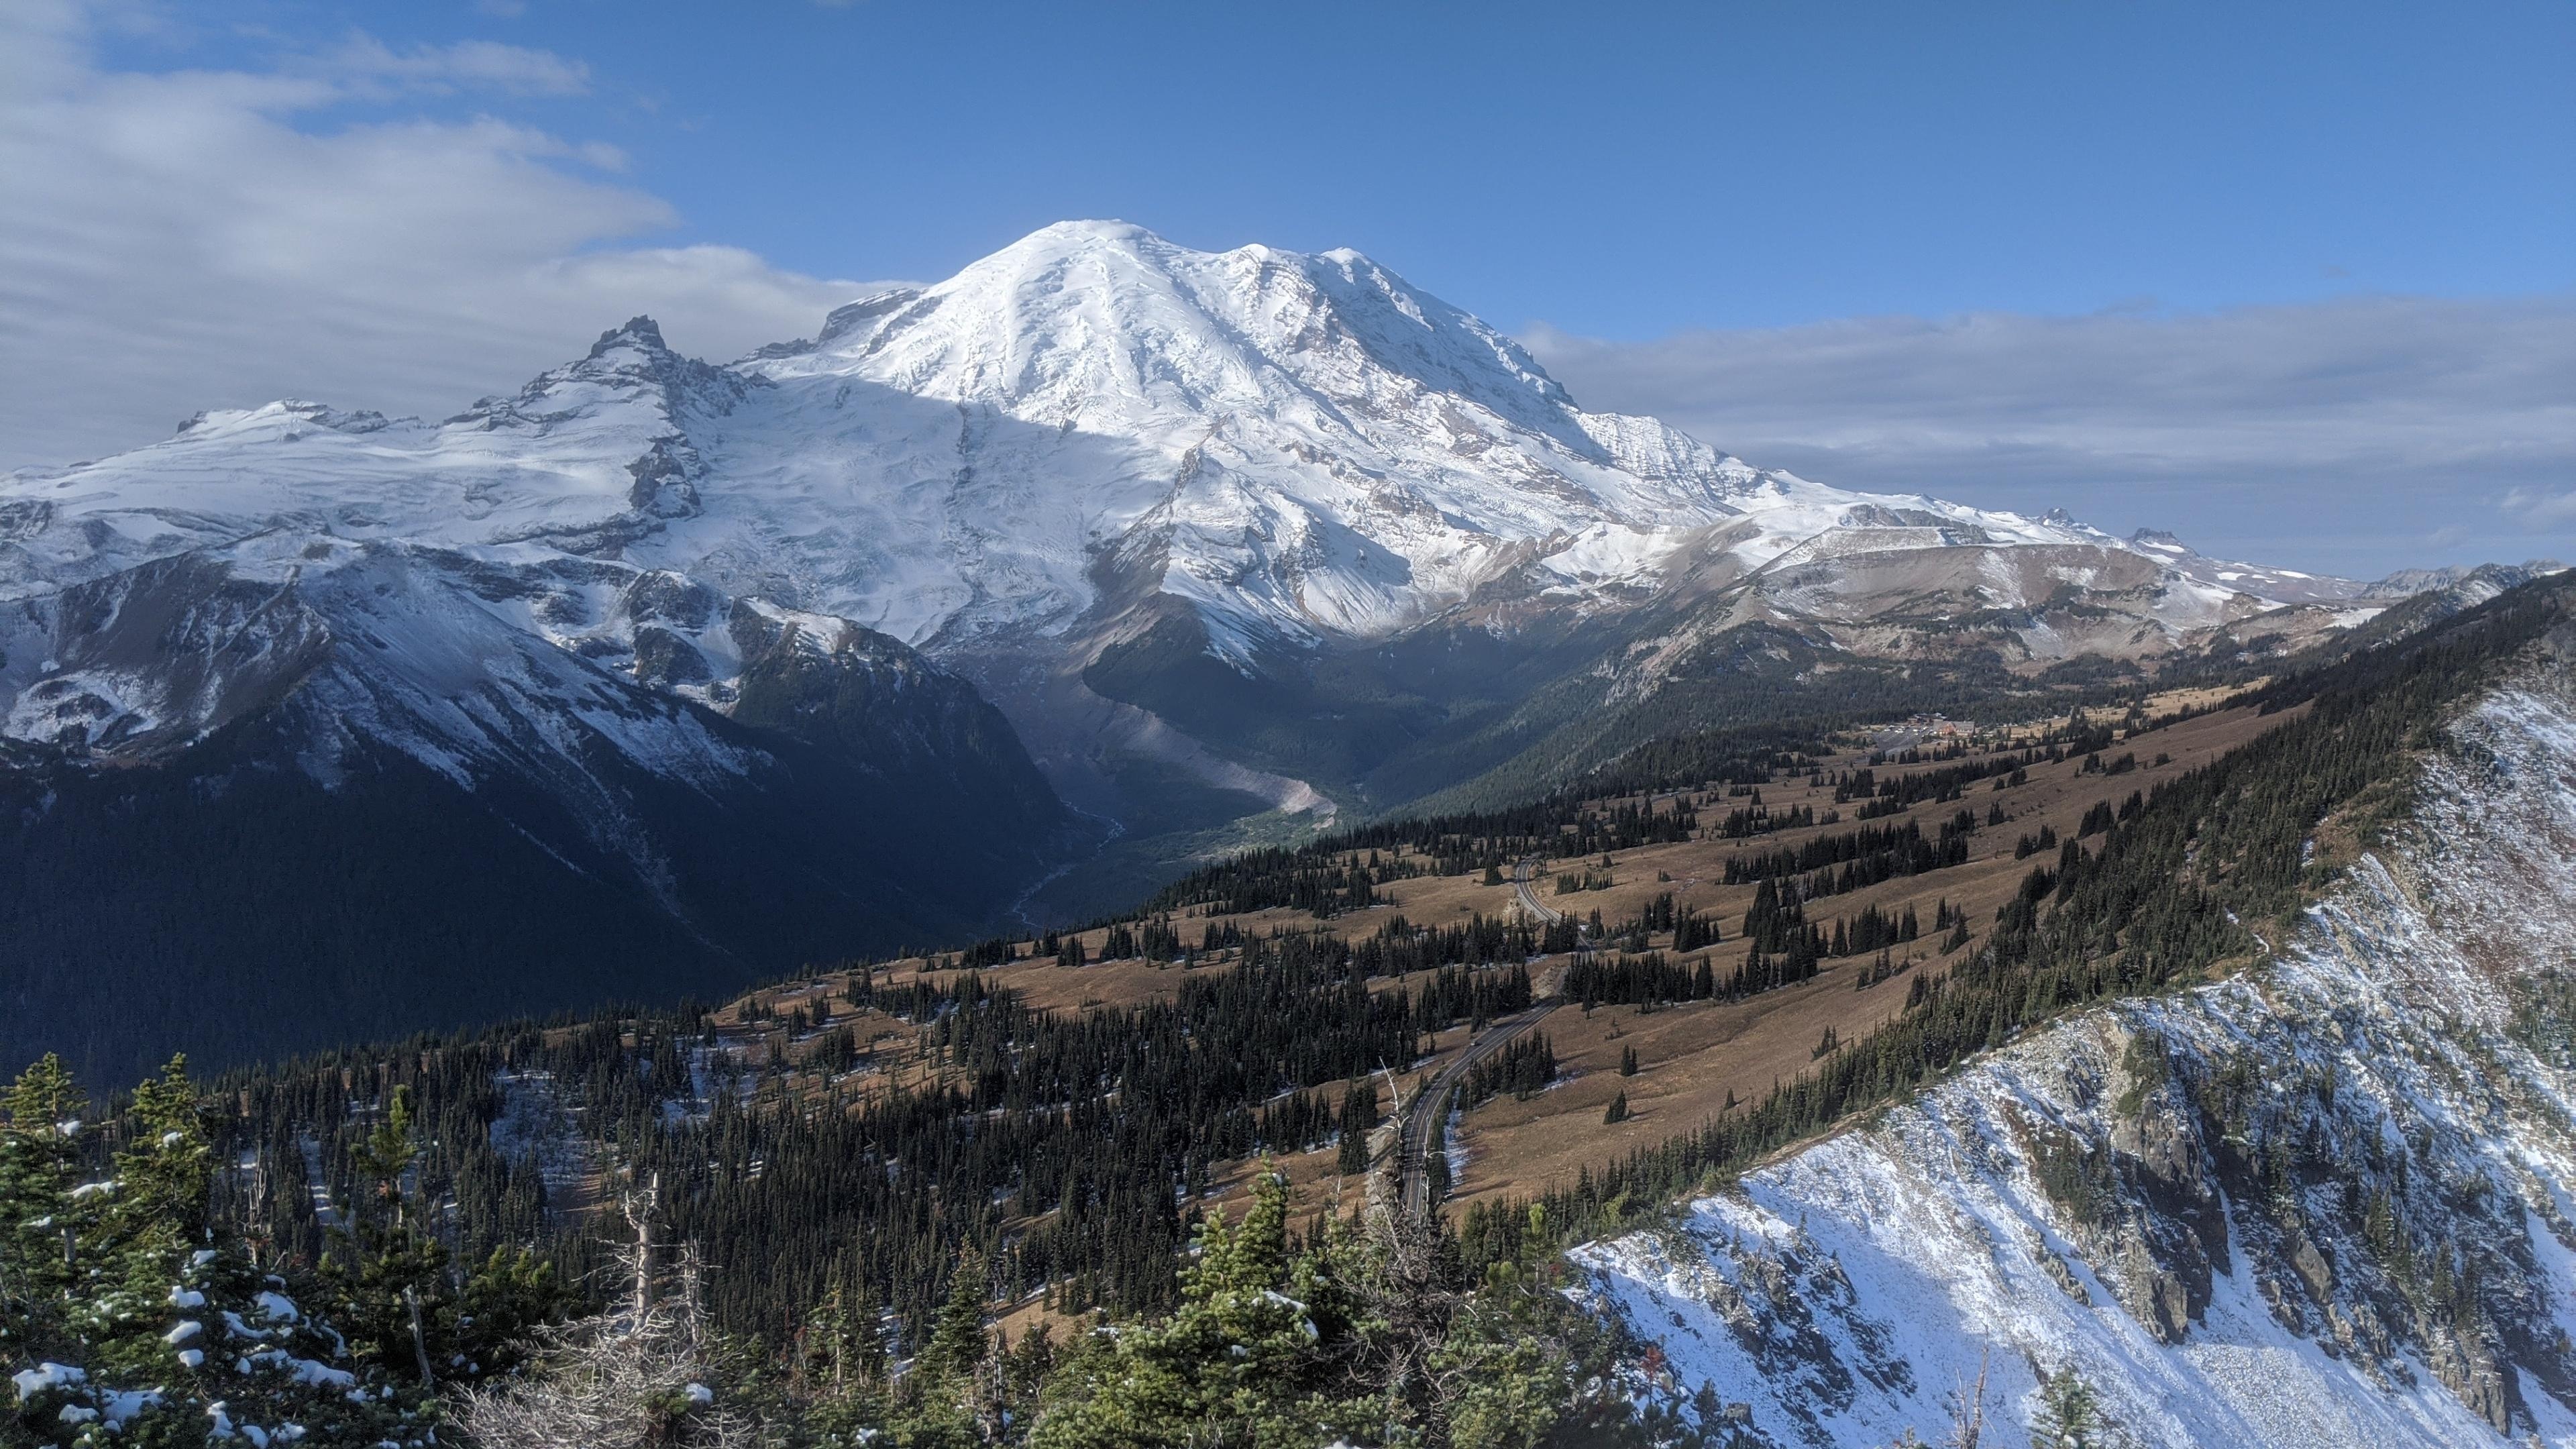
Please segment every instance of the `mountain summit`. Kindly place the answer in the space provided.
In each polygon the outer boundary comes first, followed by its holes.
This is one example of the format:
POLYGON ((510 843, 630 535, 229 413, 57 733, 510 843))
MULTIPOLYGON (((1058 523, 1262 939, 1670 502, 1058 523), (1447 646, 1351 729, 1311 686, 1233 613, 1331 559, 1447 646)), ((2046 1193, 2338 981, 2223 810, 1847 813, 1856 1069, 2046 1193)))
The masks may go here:
POLYGON ((829 601, 916 641, 1020 629, 1060 632, 1102 600, 1101 563, 1113 560, 1129 583, 1188 601, 1207 620, 1219 651, 1240 660, 1262 642, 1385 635, 1462 598, 1530 543, 1598 528, 1675 528, 1712 522, 1753 474, 1659 423, 1584 414, 1515 342, 1351 251, 1308 256, 1256 246, 1215 254, 1182 249, 1132 225, 1084 222, 1048 227, 929 289, 886 293, 835 312, 815 342, 767 349, 737 368, 766 387, 759 403, 722 426, 721 452, 747 502, 847 489, 829 504, 887 550, 864 577, 823 562, 829 601))

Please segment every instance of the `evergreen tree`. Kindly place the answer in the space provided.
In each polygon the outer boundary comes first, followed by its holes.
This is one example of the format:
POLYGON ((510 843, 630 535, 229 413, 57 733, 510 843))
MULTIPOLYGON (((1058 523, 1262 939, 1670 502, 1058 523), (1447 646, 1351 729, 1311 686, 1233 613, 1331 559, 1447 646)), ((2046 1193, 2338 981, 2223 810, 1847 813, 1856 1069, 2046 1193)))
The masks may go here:
POLYGON ((1368 1166, 1368 1138, 1380 1117, 1376 1084, 1364 1078, 1353 1081, 1346 1089, 1339 1115, 1339 1140, 1337 1170, 1348 1177, 1366 1173, 1368 1166))
POLYGON ((86 1099, 57 1056, 49 1054, 22 1074, 0 1101, 7 1120, 0 1123, 0 1356, 13 1360, 53 1349, 61 1332, 63 1304, 79 1270, 78 1247, 96 1196, 74 1197, 81 1167, 79 1142, 86 1099))
POLYGON ((917 1364, 919 1371, 965 1379, 984 1361, 990 1347, 984 1325, 987 1282, 987 1267, 981 1256, 971 1255, 961 1261, 917 1364))
POLYGON ((429 1343, 427 1318, 439 1305, 447 1252, 435 1238, 420 1231, 409 1181, 420 1154, 413 1136, 411 1089, 406 1085, 395 1087, 381 1120, 350 1156, 365 1195, 345 1208, 349 1224, 334 1235, 338 1242, 322 1263, 325 1280, 335 1292, 337 1311, 361 1360, 416 1377, 425 1389, 438 1385, 429 1343))
POLYGON ((2044 1381, 2041 1388, 2042 1415, 2032 1439, 2033 1449, 2099 1449, 2109 1426, 2096 1391, 2069 1365, 2044 1381))
POLYGON ((1195 1261, 1185 1270, 1182 1305, 1166 1319, 1124 1327, 1114 1338, 1094 1338, 1075 1353, 1050 1390, 1047 1409, 1030 1436, 1033 1449, 1147 1449, 1158 1446, 1239 1445, 1252 1449, 1308 1449, 1342 1435, 1375 1441, 1385 1418, 1382 1403, 1349 1373, 1359 1334, 1335 1239, 1291 1258, 1287 1235, 1288 1195, 1284 1177, 1264 1166, 1244 1219, 1231 1224, 1219 1208, 1200 1227, 1195 1261))
MULTIPOLYGON (((12 1343, 6 1365, 19 1391, 13 1414, 0 1422, 0 1438, 71 1447, 189 1445, 213 1439, 300 1440, 316 1446, 425 1445, 433 1441, 434 1406, 355 1363, 338 1328, 300 1305, 286 1279, 256 1271, 236 1240, 215 1230, 210 1205, 213 1160, 196 1087, 175 1057, 161 1077, 142 1082, 120 1124, 129 1145, 115 1155, 110 1177, 70 1190, 73 1203, 104 1202, 98 1212, 76 1214, 60 1314, 43 1343, 12 1343)), ((78 1094, 56 1066, 30 1073, 11 1094, 11 1139, 24 1139, 29 1116, 64 1109, 78 1094)), ((44 1171, 21 1176, 44 1192, 44 1171)))

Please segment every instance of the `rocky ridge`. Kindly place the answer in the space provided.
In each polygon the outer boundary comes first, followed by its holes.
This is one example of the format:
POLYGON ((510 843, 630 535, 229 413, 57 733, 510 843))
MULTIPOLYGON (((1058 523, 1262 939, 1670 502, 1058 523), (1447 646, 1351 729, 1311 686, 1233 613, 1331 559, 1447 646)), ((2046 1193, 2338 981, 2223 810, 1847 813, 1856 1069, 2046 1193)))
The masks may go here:
POLYGON ((1658 1346, 1675 1389, 1706 1384, 1740 1406, 1753 1443, 1871 1447, 1948 1421, 1945 1400, 1987 1368, 1993 1409, 2030 1420, 2042 1378, 2071 1368, 2096 1387, 2129 1440, 2143 1445, 2399 1446, 2576 1441, 2576 1062, 2570 1046, 2576 996, 2576 887, 2563 868, 2576 836, 2576 643, 2561 630, 2545 658, 2462 714, 2422 770, 2408 817, 2257 966, 2216 986, 2083 1014, 1994 1052, 1917 1101, 1743 1177, 1738 1189, 1693 1203, 1672 1226, 1578 1249, 1604 1306, 1658 1346))

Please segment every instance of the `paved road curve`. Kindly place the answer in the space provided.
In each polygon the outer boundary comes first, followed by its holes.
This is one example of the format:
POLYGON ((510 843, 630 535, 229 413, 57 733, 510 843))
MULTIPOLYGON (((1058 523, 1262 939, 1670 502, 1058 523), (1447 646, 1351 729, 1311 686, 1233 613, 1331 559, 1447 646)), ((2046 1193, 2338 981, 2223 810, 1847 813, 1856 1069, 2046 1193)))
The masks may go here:
MULTIPOLYGON (((1518 1014, 1490 1023, 1406 1105, 1399 1127, 1396 1168, 1399 1199, 1408 1213, 1420 1214, 1428 1211, 1427 1148, 1451 1091, 1463 1081, 1472 1068, 1540 1021, 1560 1003, 1550 994, 1518 1014)), ((1540 903, 1531 887, 1540 861, 1531 857, 1515 863, 1513 882, 1520 904, 1544 924, 1560 920, 1563 914, 1540 903)))
POLYGON ((1531 888, 1539 862, 1535 857, 1515 862, 1513 882, 1518 899, 1522 907, 1543 923, 1553 923, 1563 918, 1561 913, 1541 903, 1531 888))
POLYGON ((1406 1210, 1417 1215, 1429 1211, 1426 1150, 1452 1090, 1461 1083, 1472 1068, 1544 1018, 1559 1004, 1556 1000, 1542 1000, 1518 1014, 1492 1023, 1434 1077, 1406 1108, 1400 1127, 1397 1165, 1400 1196, 1406 1210))

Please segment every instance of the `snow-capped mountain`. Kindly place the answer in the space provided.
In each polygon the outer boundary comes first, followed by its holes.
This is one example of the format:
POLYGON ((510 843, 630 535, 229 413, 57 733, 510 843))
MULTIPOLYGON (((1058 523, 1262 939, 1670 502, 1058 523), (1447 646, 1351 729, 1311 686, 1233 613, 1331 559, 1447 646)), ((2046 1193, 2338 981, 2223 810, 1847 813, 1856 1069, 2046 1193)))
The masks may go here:
MULTIPOLYGON (((1329 760, 1264 739, 1250 719, 1365 713, 1316 662, 1405 640, 1520 639, 1563 664, 1635 656, 1613 693, 1652 694, 1675 655, 1749 621, 1782 626, 1820 648, 1892 657, 1969 655, 2028 670, 2087 653, 2145 657, 2265 630, 2264 615, 2304 608, 2287 637, 2352 626, 2418 582, 2365 585, 2204 559, 2166 535, 2118 539, 2077 523, 1827 487, 1732 458, 1653 419, 1584 412, 1516 343, 1354 252, 1190 251, 1125 223, 1073 222, 1045 228, 935 286, 886 292, 834 311, 817 334, 716 367, 675 356, 646 318, 604 335, 588 356, 436 424, 291 402, 191 419, 175 437, 128 454, 0 482, 0 598, 15 601, 2 730, 19 741, 165 746, 195 737, 170 684, 58 658, 48 600, 150 562, 194 555, 246 585, 306 580, 397 549, 463 582, 491 620, 652 689, 724 711, 739 689, 738 607, 865 626, 979 680, 1070 788, 1122 750, 1170 756, 1231 785, 1317 801, 1277 770, 1383 806, 1384 745, 1329 760), (676 615, 639 600, 690 600, 676 615)), ((1421 742, 1490 725, 1435 690, 1376 733, 1421 742)), ((1415 693, 1410 681, 1374 681, 1362 694, 1415 693)))
POLYGON ((505 562, 538 550, 675 568, 718 587, 855 619, 917 645, 1015 629, 1059 632, 1098 602, 1101 559, 1153 555, 1157 588, 1202 606, 1225 640, 1385 634, 1455 600, 1538 544, 1570 569, 1630 568, 1667 552, 1682 531, 1737 512, 1726 502, 1764 476, 1650 420, 1585 415, 1510 341, 1354 254, 1194 253, 1120 224, 1073 224, 1044 230, 933 288, 871 297, 832 314, 816 341, 774 347, 720 370, 675 357, 644 318, 602 338, 589 357, 437 425, 291 403, 194 419, 173 439, 129 455, 9 482, 22 573, 58 583, 269 524, 340 537, 476 550, 505 562))
POLYGON ((54 582, 273 524, 356 540, 387 539, 507 556, 514 547, 672 568, 725 589, 851 618, 918 646, 957 648, 997 631, 1061 632, 1104 602, 1103 563, 1146 568, 1153 589, 1196 606, 1229 656, 1257 642, 1384 637, 1461 602, 1498 575, 1534 568, 1572 593, 1648 583, 1721 554, 1749 571, 1881 553, 2039 545, 2100 550, 2160 566, 2161 617, 2176 630, 2216 621, 2234 607, 2354 597, 2361 585, 2201 560, 2167 536, 2117 540, 2056 513, 2042 519, 1824 487, 1733 459, 1652 419, 1582 412, 1516 343, 1355 253, 1192 252, 1122 223, 1071 223, 1044 229, 933 287, 874 296, 834 312, 814 341, 778 345, 719 369, 677 358, 645 318, 603 337, 588 357, 437 425, 293 403, 192 419, 173 440, 113 459, 9 480, 13 531, 35 573, 54 582))
POLYGON ((1611 1309, 1660 1345, 1683 1391, 1704 1381, 1744 1407, 1745 1443, 1862 1449, 1947 1422, 1945 1399, 1987 1371, 1992 1407, 2014 1422, 2034 1419, 2040 1378, 2072 1369, 2100 1393, 2125 1442, 2146 1446, 2441 1446, 2576 1442, 2576 1078, 2568 1052, 2566 963, 2576 939, 2576 888, 2562 864, 2576 844, 2576 676, 2563 632, 2534 665, 2475 702, 2421 771, 2410 816, 2386 849, 2362 858, 2266 964, 2218 985, 2084 1014, 1987 1055, 1914 1102, 1744 1176, 1738 1189, 1692 1203, 1675 1227, 1579 1249, 1611 1309))

